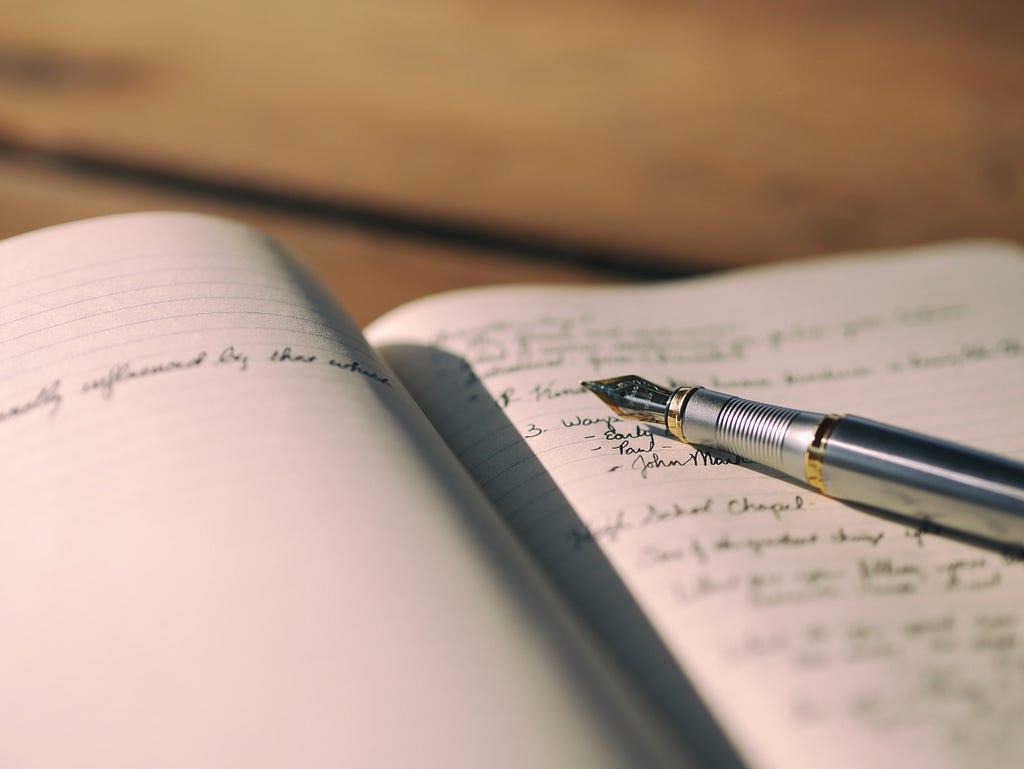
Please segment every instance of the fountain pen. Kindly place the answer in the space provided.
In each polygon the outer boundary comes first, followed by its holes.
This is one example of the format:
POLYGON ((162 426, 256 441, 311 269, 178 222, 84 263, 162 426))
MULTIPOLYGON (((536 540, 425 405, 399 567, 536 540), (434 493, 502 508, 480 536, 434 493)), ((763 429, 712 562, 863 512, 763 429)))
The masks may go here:
POLYGON ((910 518, 922 524, 1017 548, 1024 548, 1024 463, 851 415, 822 414, 761 403, 698 386, 685 386, 670 390, 633 375, 581 382, 621 417, 662 424, 678 440, 700 447, 724 452, 771 469, 810 486, 826 496, 910 518))

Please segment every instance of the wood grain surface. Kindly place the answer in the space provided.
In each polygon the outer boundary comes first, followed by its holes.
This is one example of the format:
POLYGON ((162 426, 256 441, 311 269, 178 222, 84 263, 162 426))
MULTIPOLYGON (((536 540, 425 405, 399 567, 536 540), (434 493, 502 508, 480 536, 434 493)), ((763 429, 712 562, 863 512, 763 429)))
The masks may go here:
POLYGON ((326 201, 342 210, 352 206, 531 243, 564 243, 633 262, 720 266, 815 253, 979 234, 1024 237, 1024 6, 1016 2, 816 2, 793 0, 760 3, 566 0, 560 3, 423 0, 412 3, 237 0, 67 1, 6 0, 0 31, 0 143, 45 152, 55 151, 326 201))

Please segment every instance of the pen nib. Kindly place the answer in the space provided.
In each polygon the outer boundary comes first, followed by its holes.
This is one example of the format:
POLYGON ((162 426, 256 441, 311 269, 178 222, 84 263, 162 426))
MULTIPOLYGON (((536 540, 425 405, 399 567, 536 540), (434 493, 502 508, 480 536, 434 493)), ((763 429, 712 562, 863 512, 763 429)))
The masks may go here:
POLYGON ((594 381, 582 381, 581 385, 591 391, 620 416, 649 422, 663 422, 672 391, 634 375, 629 375, 594 381))

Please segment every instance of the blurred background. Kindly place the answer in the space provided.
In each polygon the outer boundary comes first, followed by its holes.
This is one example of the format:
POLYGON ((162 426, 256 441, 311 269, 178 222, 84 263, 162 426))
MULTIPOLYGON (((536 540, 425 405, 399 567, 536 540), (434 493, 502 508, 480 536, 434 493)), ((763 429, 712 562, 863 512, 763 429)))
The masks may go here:
POLYGON ((597 281, 683 275, 773 260, 979 235, 1024 239, 1024 5, 1010 0, 880 2, 596 0, 551 3, 454 0, 401 2, 281 0, 78 1, 0 0, 0 237, 84 216, 159 208, 208 211, 255 223, 304 255, 361 323, 408 298, 446 288, 506 281, 597 281))

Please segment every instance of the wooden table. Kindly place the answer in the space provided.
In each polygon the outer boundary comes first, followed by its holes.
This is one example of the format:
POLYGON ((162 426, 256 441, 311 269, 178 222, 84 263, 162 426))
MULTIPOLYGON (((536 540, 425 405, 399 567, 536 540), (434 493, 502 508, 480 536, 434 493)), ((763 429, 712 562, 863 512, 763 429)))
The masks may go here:
POLYGON ((175 3, 98 0, 92 3, 17 3, 3 11, 0 26, 0 237, 78 217, 128 210, 171 208, 210 211, 256 223, 304 253, 359 321, 365 322, 403 300, 445 288, 508 281, 572 281, 678 274, 818 253, 977 235, 1024 237, 1024 6, 1014 2, 668 3, 649 0, 544 3, 429 0, 405 4, 179 0, 175 3))

